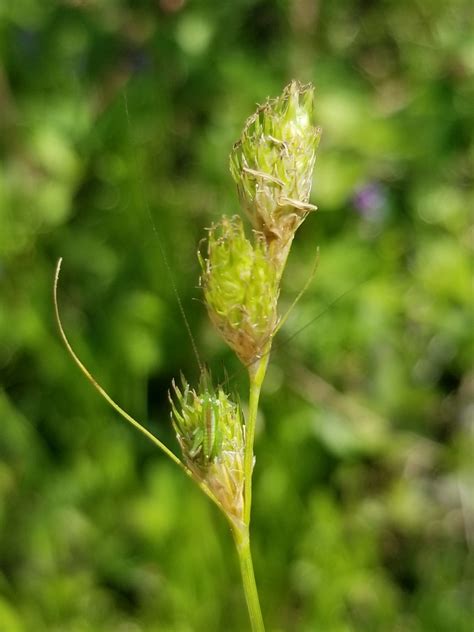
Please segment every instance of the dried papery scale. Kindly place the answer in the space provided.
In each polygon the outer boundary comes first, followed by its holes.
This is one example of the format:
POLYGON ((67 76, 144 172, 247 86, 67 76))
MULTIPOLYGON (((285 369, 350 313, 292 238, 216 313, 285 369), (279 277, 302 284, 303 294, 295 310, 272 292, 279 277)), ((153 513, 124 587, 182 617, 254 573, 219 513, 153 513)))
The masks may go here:
POLYGON ((235 144, 230 156, 230 171, 236 183, 241 202, 255 229, 264 234, 270 246, 270 252, 281 274, 295 232, 310 211, 317 208, 309 202, 317 150, 322 130, 314 124, 314 89, 311 84, 303 85, 293 80, 278 98, 266 101, 247 121, 240 138, 235 144))
POLYGON ((187 466, 198 480, 205 483, 230 518, 240 524, 243 516, 244 469, 243 465, 244 457, 245 429, 240 405, 232 401, 221 387, 214 389, 209 375, 205 373, 202 378, 198 390, 192 389, 183 377, 179 388, 174 381, 170 397, 172 422, 187 466))
POLYGON ((201 283, 207 308, 212 322, 225 340, 245 365, 249 365, 265 351, 277 324, 278 276, 273 262, 269 256, 269 249, 263 234, 253 231, 253 241, 246 238, 242 221, 238 215, 230 218, 224 216, 219 223, 209 229, 206 254, 198 253, 202 269, 201 283))

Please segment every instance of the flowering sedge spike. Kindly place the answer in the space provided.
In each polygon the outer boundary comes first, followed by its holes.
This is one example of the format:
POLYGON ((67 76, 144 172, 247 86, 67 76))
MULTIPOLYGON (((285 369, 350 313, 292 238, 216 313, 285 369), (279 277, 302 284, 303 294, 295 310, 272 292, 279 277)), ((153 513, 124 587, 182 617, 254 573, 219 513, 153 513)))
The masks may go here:
POLYGON ((183 378, 181 389, 173 381, 174 400, 170 395, 171 409, 171 419, 187 465, 197 479, 205 483, 230 517, 241 523, 243 511, 244 469, 243 465, 244 453, 244 428, 242 412, 239 405, 233 402, 220 387, 215 391, 208 376, 204 374, 197 393, 183 378))
POLYGON ((196 391, 183 378, 181 387, 173 382, 170 397, 172 422, 183 456, 182 460, 159 439, 118 405, 98 383, 73 350, 61 323, 57 298, 57 290, 61 259, 58 263, 54 283, 54 307, 60 334, 66 348, 82 372, 113 409, 164 452, 170 459, 196 482, 204 493, 215 502, 229 519, 238 555, 252 632, 265 632, 254 574, 250 545, 250 527, 252 500, 252 477, 255 460, 254 443, 260 395, 266 372, 274 334, 283 321, 276 315, 280 280, 296 230, 314 206, 309 203, 313 171, 321 130, 313 124, 314 88, 292 81, 278 98, 266 102, 247 121, 239 141, 234 145, 230 158, 230 167, 243 205, 254 227, 252 240, 246 238, 242 220, 237 216, 225 218, 209 230, 206 255, 198 254, 202 272, 200 281, 210 318, 225 340, 249 370, 249 404, 245 425, 241 408, 219 387, 214 389, 209 376, 205 372, 196 391))
POLYGON ((291 241, 296 230, 308 213, 317 208, 309 203, 316 152, 322 130, 314 125, 314 88, 311 84, 303 85, 293 80, 284 90, 281 96, 266 102, 247 120, 240 139, 236 142, 230 156, 230 171, 236 183, 241 202, 256 230, 263 232, 269 242, 276 239, 284 244, 291 241))
POLYGON ((246 238, 242 221, 238 216, 228 218, 224 216, 220 222, 209 230, 207 257, 198 254, 202 269, 201 282, 205 300, 211 320, 226 341, 245 365, 251 364, 263 352, 275 329, 277 322, 278 279, 275 267, 268 256, 268 247, 262 234, 255 232, 253 243, 246 238))

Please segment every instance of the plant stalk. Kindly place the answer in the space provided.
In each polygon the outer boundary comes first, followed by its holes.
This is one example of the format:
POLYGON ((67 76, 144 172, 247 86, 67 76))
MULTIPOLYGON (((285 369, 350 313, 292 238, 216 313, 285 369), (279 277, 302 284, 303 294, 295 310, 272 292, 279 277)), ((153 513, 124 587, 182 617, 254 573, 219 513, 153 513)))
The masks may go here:
POLYGON ((261 611, 258 593, 255 578, 251 553, 248 527, 241 527, 243 528, 234 530, 234 539, 236 544, 247 607, 252 628, 252 632, 265 632, 265 628, 261 611))
POLYGON ((249 399, 249 408, 247 421, 245 427, 244 482, 244 522, 247 528, 249 528, 251 515, 252 493, 252 478, 254 462, 254 442, 256 423, 261 389, 264 379, 269 360, 271 341, 268 347, 262 355, 249 369, 250 388, 249 399))
POLYGON ((250 545, 249 529, 250 525, 252 496, 252 479, 254 460, 254 442, 256 423, 261 389, 268 364, 271 340, 268 347, 262 355, 249 369, 250 388, 249 399, 249 409, 245 429, 244 478, 244 509, 243 524, 233 530, 238 556, 246 601, 252 628, 252 632, 265 632, 253 567, 250 545))

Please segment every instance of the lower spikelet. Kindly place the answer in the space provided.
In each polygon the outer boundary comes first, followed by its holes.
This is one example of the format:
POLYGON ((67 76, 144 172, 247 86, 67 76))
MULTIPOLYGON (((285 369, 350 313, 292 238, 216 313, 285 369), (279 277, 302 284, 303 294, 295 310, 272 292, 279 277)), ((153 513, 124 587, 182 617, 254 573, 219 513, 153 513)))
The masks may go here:
POLYGON ((198 391, 191 388, 183 377, 181 388, 173 381, 172 390, 174 396, 170 396, 172 421, 186 464, 197 479, 205 483, 229 516, 241 521, 243 513, 244 468, 244 435, 245 429, 240 405, 233 402, 221 388, 213 389, 209 374, 203 374, 198 391))

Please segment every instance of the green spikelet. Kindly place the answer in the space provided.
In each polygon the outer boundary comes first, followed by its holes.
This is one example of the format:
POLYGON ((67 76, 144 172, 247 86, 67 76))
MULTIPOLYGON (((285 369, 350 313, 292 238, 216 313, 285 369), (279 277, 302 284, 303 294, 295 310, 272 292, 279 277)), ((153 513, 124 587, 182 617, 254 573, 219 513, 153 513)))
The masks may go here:
POLYGON ((244 470, 243 464, 244 454, 244 430, 243 417, 240 406, 232 401, 221 388, 213 389, 209 375, 203 374, 198 391, 191 388, 183 377, 181 389, 173 382, 173 392, 174 398, 170 396, 172 422, 187 466, 199 480, 204 482, 219 501, 229 516, 241 522, 243 507, 244 470))
POLYGON ((317 208, 309 203, 313 172, 321 130, 313 124, 314 110, 314 89, 311 84, 303 85, 293 80, 278 98, 266 102, 247 120, 240 139, 236 142, 230 156, 230 171, 237 184, 240 199, 255 229, 264 233, 268 241, 278 240, 284 243, 292 239, 294 233, 309 211, 317 208))
POLYGON ((210 318, 220 333, 245 365, 250 364, 263 352, 272 335, 277 322, 278 281, 275 267, 268 257, 268 247, 262 234, 254 232, 253 244, 245 236, 242 220, 237 216, 230 218, 224 216, 219 224, 213 226, 209 231, 207 256, 198 255, 202 268, 201 283, 210 318))

